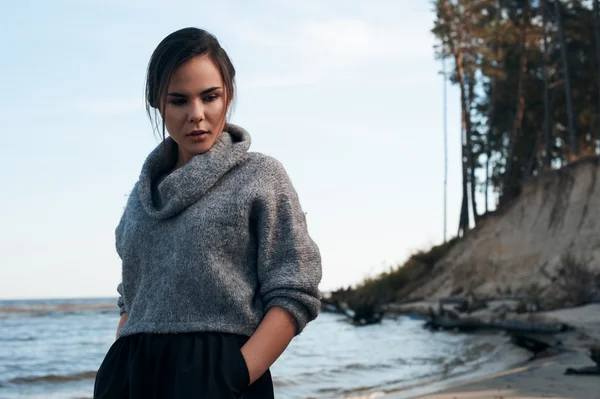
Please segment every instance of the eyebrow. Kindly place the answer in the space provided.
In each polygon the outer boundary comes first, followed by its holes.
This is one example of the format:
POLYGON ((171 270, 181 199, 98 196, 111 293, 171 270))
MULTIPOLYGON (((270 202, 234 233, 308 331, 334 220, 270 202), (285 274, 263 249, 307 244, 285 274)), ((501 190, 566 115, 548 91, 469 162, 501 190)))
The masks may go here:
MULTIPOLYGON (((214 86, 216 87, 212 87, 201 92, 200 95, 205 95, 215 91, 222 88, 219 86, 214 86)), ((187 95, 180 93, 176 92, 175 92, 168 93, 168 96, 177 97, 187 97, 187 95)))

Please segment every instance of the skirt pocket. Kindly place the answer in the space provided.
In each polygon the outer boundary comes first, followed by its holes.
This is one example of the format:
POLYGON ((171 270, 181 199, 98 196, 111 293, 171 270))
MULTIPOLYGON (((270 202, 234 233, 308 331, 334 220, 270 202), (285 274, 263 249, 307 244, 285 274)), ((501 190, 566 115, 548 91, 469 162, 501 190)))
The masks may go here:
POLYGON ((247 365, 240 348, 247 339, 230 335, 225 335, 223 349, 225 351, 223 358, 229 363, 225 369, 229 369, 231 385, 236 396, 241 397, 248 387, 250 379, 247 365))

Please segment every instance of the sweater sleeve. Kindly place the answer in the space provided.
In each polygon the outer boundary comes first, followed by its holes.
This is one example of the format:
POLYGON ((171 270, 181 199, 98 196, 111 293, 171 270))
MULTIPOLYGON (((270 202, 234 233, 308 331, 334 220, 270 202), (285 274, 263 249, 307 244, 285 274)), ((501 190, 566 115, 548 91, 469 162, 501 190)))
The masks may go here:
POLYGON ((120 316, 121 316, 125 313, 127 313, 124 300, 123 297, 123 291, 122 283, 119 283, 117 287, 117 291, 119 294, 118 301, 117 299, 117 304, 120 310, 120 316))
MULTIPOLYGON (((120 259, 124 259, 123 258, 121 250, 122 240, 122 235, 124 226, 124 222, 127 214, 127 209, 130 205, 133 198, 137 197, 137 183, 133 189, 129 196, 125 210, 115 230, 115 248, 118 255, 120 259)), ((123 294, 123 280, 117 285, 117 291, 119 295, 117 302, 119 308, 121 317, 124 313, 128 313, 123 294)))
POLYGON ((300 334, 306 324, 317 317, 320 307, 320 302, 318 285, 322 275, 320 251, 317 246, 308 234, 305 215, 301 208, 297 194, 285 170, 279 162, 271 158, 267 158, 266 174, 262 177, 257 221, 258 233, 258 276, 260 284, 260 294, 266 311, 275 306, 281 307, 292 315, 296 324, 296 334, 300 334))

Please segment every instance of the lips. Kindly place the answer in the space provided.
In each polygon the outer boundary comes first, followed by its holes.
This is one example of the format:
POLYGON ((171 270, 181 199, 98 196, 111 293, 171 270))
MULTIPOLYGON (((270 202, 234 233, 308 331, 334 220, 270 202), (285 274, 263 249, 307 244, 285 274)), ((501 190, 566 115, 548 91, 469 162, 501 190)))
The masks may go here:
POLYGON ((209 132, 207 131, 201 130, 197 130, 186 134, 186 136, 198 137, 209 134, 209 132))

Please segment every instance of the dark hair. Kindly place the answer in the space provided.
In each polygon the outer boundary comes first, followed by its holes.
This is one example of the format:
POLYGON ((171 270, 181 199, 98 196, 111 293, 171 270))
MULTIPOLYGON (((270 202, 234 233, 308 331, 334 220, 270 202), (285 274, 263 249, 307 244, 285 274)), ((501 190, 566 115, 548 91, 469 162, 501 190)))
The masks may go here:
MULTIPOLYGON (((157 112, 163 103, 162 99, 165 98, 172 75, 185 62, 197 56, 207 56, 215 65, 219 71, 225 86, 225 100, 227 105, 232 104, 235 94, 235 69, 227 54, 213 35, 202 29, 190 27, 173 32, 163 39, 154 51, 149 62, 147 73, 145 95, 147 113, 156 130, 158 131, 157 112)), ((165 123, 163 117, 162 126, 162 136, 165 140, 165 123)))

